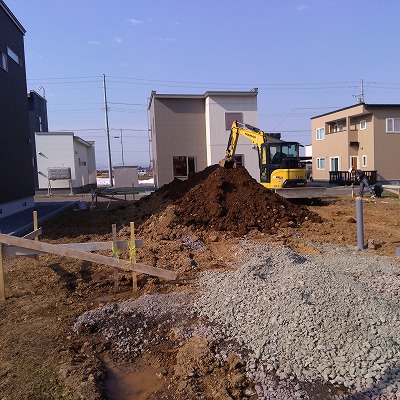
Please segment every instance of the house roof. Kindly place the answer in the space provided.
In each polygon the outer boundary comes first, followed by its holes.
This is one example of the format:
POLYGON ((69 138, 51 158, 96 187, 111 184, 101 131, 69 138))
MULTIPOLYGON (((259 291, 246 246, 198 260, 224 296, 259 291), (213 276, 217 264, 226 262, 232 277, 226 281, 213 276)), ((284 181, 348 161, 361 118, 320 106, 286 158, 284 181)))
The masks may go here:
POLYGON ((0 0, 0 6, 14 23, 20 30, 21 31, 24 36, 26 32, 26 31, 22 25, 14 15, 4 2, 3 0, 0 0))
POLYGON ((176 99, 204 99, 208 97, 215 96, 258 96, 258 88, 254 88, 249 91, 208 91, 203 94, 160 94, 155 91, 151 91, 151 96, 149 100, 148 109, 150 109, 153 98, 176 99))
POLYGON ((72 136, 74 141, 78 142, 88 147, 90 147, 94 146, 95 142, 93 141, 87 141, 79 137, 74 135, 74 132, 62 131, 58 132, 35 132, 35 135, 46 136, 72 136))
POLYGON ((327 113, 321 114, 310 118, 313 119, 319 118, 321 117, 339 112, 356 107, 363 105, 365 109, 372 108, 387 108, 400 107, 400 104, 370 104, 362 103, 358 103, 353 105, 339 109, 327 113))

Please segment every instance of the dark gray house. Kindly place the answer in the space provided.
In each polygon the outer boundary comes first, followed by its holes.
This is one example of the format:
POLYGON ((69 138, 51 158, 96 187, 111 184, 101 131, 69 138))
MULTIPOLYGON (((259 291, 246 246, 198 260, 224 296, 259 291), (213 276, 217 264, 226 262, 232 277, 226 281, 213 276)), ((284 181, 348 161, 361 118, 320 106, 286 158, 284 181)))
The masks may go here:
POLYGON ((32 150, 33 162, 33 170, 35 189, 39 189, 38 176, 37 161, 36 157, 36 153, 35 132, 48 132, 47 104, 46 98, 42 96, 32 90, 28 94, 29 125, 31 146, 32 150))
POLYGON ((4 2, 0 0, 0 180, 1 184, 0 197, 0 218, 34 206, 34 182, 32 152, 30 134, 24 50, 24 38, 25 30, 4 2))

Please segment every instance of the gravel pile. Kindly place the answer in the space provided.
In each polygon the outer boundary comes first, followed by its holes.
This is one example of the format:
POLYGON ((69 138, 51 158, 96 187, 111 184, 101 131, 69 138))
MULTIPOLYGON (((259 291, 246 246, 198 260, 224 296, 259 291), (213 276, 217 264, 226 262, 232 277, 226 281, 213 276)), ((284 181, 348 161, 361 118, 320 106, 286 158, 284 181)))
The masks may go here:
MULTIPOLYGON (((223 326, 225 335, 236 340, 252 352, 252 356, 248 363, 250 377, 260 381, 258 393, 260 398, 269 398, 270 385, 262 383, 262 370, 275 371, 280 380, 319 381, 345 386, 353 393, 362 393, 365 398, 400 399, 400 311, 398 295, 400 291, 400 269, 384 257, 375 258, 347 249, 324 248, 324 255, 302 257, 288 249, 252 245, 242 242, 240 258, 247 261, 238 271, 216 272, 205 272, 200 279, 202 294, 194 304, 199 314, 223 326)), ((303 397, 300 384, 296 397, 303 397)))

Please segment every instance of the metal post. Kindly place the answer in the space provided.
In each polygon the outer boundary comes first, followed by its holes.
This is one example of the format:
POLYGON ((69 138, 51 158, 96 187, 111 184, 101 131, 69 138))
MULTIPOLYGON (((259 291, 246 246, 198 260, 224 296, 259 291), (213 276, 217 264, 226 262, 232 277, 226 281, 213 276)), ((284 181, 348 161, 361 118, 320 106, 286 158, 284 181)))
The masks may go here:
POLYGON ((363 206, 362 199, 356 199, 356 211, 357 231, 357 235, 358 249, 364 249, 364 236, 363 215, 363 206))
POLYGON ((108 152, 108 162, 109 172, 110 186, 113 187, 112 165, 111 155, 110 138, 110 132, 108 118, 108 106, 107 102, 106 83, 106 79, 104 73, 103 76, 103 88, 104 94, 105 114, 105 121, 107 138, 108 152))

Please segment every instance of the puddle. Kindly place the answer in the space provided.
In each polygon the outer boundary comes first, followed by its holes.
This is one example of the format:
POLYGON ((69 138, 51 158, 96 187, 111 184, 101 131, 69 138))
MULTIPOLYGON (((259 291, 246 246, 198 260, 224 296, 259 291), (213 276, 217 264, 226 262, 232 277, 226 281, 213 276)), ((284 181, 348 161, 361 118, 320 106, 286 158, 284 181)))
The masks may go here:
POLYGON ((157 377, 158 370, 152 366, 139 364, 135 369, 135 371, 130 371, 122 370, 115 366, 108 364, 108 377, 105 383, 105 388, 107 399, 112 400, 145 400, 153 393, 162 388, 164 381, 157 377))

